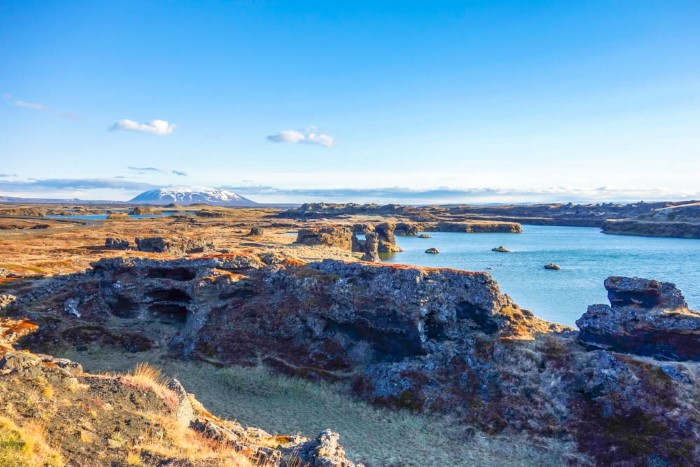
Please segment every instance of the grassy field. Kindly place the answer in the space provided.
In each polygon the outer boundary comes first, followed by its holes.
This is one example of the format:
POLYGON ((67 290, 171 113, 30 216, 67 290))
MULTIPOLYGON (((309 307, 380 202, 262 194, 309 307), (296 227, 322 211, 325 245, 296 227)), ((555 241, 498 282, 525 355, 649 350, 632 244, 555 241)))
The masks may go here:
MULTIPOLYGON (((275 375, 260 367, 237 367, 219 368, 193 362, 165 361, 153 360, 151 364, 161 368, 165 374, 177 377, 212 412, 222 417, 236 420, 245 425, 258 427, 272 433, 314 435, 328 427, 340 433, 349 458, 372 467, 442 465, 465 466, 523 466, 562 465, 584 461, 572 445, 522 436, 489 436, 452 423, 447 419, 422 416, 405 411, 392 411, 375 407, 349 397, 345 388, 338 385, 313 383, 305 380, 275 375)), ((137 362, 147 359, 145 354, 119 355, 91 351, 61 355, 81 363, 90 372, 125 371, 133 368, 137 362)))

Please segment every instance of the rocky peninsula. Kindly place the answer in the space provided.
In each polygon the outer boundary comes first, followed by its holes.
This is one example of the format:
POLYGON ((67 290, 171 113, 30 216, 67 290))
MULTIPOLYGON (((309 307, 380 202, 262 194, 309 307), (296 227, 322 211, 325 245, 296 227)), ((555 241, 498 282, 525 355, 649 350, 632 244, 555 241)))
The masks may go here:
POLYGON ((606 233, 614 234, 700 238, 700 203, 693 201, 683 202, 667 202, 618 204, 614 203, 590 204, 543 204, 487 206, 458 205, 442 206, 404 206, 398 205, 310 203, 282 212, 280 216, 299 219, 339 219, 357 216, 389 216, 409 222, 417 222, 424 230, 441 231, 492 232, 520 232, 519 224, 600 227, 606 233), (468 223, 466 228, 461 226, 468 223))

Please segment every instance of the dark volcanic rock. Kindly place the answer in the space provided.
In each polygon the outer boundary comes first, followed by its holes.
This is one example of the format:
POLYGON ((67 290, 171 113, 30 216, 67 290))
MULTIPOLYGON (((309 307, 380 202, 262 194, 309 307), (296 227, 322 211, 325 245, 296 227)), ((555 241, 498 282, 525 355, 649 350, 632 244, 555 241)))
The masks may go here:
POLYGON ((624 220, 611 220, 604 223, 602 229, 603 233, 611 234, 662 237, 691 238, 700 238, 700 219, 694 222, 658 221, 649 221, 641 219, 628 219, 624 220))
POLYGON ((379 255, 378 249, 379 245, 378 236, 376 233, 368 233, 364 242, 363 248, 363 255, 361 259, 364 261, 377 262, 381 262, 379 255))
POLYGON ((130 209, 128 213, 130 215, 146 215, 157 214, 161 211, 152 207, 146 206, 137 206, 135 207, 130 209))
POLYGON ((114 237, 107 237, 105 240, 105 248, 109 249, 120 250, 125 250, 129 249, 130 243, 128 240, 120 238, 114 237))
MULTIPOLYGON (((327 260, 314 263, 277 259, 263 263, 258 256, 212 255, 205 258, 168 260, 106 258, 35 303, 37 308, 15 306, 13 312, 30 310, 38 320, 46 320, 44 342, 91 342, 108 331, 100 323, 125 320, 131 333, 139 332, 157 342, 168 342, 172 355, 230 364, 257 365, 260 361, 276 371, 308 378, 347 381, 357 396, 377 404, 451 416, 456 423, 481 427, 491 432, 518 433, 572 440, 599 465, 641 466, 654 465, 700 465, 700 364, 692 361, 671 362, 667 359, 693 360, 698 354, 698 314, 688 311, 682 296, 673 285, 640 279, 611 278, 606 283, 613 307, 593 306, 579 322, 581 333, 540 320, 513 303, 487 274, 443 269, 327 260), (80 319, 57 319, 67 298, 79 296, 80 319)), ((303 448, 305 456, 325 444, 334 453, 334 436, 329 434, 303 448)), ((145 350, 138 343, 132 334, 128 348, 145 350)), ((124 327, 120 324, 109 339, 121 338, 124 327)))
POLYGON ((375 225, 375 232, 377 233, 379 242, 379 252, 389 253, 402 251, 396 244, 395 231, 396 225, 390 222, 386 222, 375 225))
POLYGON ((403 236, 414 236, 418 235, 419 228, 419 224, 411 223, 401 222, 396 225, 395 234, 403 236))
POLYGON ((299 229, 295 243, 313 246, 320 245, 335 247, 345 250, 352 251, 354 234, 352 230, 346 227, 324 227, 320 228, 299 229))
POLYGON ((604 282, 611 305, 591 305, 588 310, 576 323, 581 331, 578 339, 589 347, 609 349, 670 360, 691 360, 700 361, 700 313, 689 310, 681 293, 674 284, 638 278, 610 277, 604 282))
POLYGON ((522 228, 520 224, 513 222, 495 222, 473 221, 461 221, 459 222, 438 222, 431 230, 446 232, 479 233, 495 232, 500 233, 522 233, 522 228))
POLYGON ((178 255, 207 252, 212 250, 216 247, 211 243, 201 238, 190 239, 186 238, 168 238, 157 236, 158 237, 136 238, 137 249, 141 251, 159 253, 166 253, 178 255))

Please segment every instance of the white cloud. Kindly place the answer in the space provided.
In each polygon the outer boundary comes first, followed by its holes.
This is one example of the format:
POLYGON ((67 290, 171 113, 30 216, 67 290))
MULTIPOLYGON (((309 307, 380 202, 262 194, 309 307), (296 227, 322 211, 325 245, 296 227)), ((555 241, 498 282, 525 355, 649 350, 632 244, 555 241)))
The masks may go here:
POLYGON ((27 102, 19 100, 15 100, 13 104, 19 107, 23 107, 41 111, 46 111, 46 109, 42 104, 32 103, 27 102))
POLYGON ((12 95, 8 94, 3 94, 3 98, 11 104, 17 107, 29 109, 38 111, 53 115, 62 118, 74 120, 78 119, 77 115, 72 113, 64 112, 53 109, 47 107, 42 104, 13 99, 12 95))
POLYGON ((176 125, 172 124, 167 121, 158 119, 145 123, 141 123, 128 119, 122 119, 115 123, 110 129, 110 131, 120 130, 144 132, 146 133, 150 133, 162 136, 170 134, 175 130, 176 125))
POLYGON ((319 145, 329 148, 334 145, 334 138, 328 134, 320 133, 316 127, 312 126, 303 130, 284 130, 272 135, 268 136, 266 140, 277 143, 299 143, 319 145))

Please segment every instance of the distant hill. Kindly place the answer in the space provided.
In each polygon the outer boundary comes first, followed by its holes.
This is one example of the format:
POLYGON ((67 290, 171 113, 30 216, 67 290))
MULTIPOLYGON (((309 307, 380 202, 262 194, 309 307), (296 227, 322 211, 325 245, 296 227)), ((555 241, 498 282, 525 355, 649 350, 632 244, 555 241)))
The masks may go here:
POLYGON ((122 204, 125 202, 110 200, 84 200, 76 198, 65 199, 43 198, 30 198, 6 196, 0 195, 0 203, 9 203, 32 204, 94 204, 109 205, 122 204))
POLYGON ((177 187, 175 188, 166 188, 149 190, 137 196, 129 201, 129 203, 140 204, 146 204, 165 205, 173 203, 179 205, 205 204, 217 206, 254 206, 259 204, 230 191, 206 187, 189 188, 183 187, 177 187))

